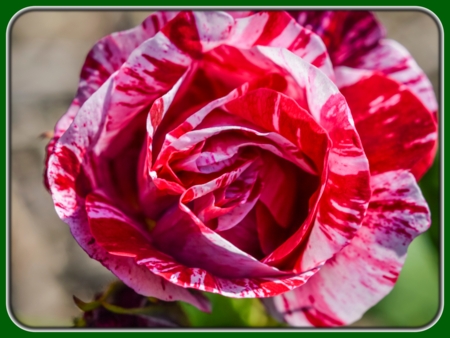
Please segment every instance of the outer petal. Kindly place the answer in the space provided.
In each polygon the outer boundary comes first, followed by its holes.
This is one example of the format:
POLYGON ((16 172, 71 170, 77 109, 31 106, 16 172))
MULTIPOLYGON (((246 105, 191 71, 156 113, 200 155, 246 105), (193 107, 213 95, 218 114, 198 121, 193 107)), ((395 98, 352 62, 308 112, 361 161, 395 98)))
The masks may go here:
POLYGON ((372 175, 392 170, 402 169, 411 170, 418 180, 423 175, 432 163, 436 149, 437 135, 437 127, 431 111, 426 108, 418 96, 409 88, 379 72, 363 71, 350 68, 342 68, 337 70, 337 80, 342 93, 346 98, 353 115, 356 127, 362 140, 365 152, 368 158, 372 175))
POLYGON ((379 40, 384 37, 384 29, 378 22, 374 14, 368 11, 350 11, 336 10, 334 11, 291 11, 290 14, 296 19, 298 23, 320 36, 324 42, 330 55, 333 65, 350 65, 362 55, 376 46, 379 40))
POLYGON ((73 123, 56 144, 55 151, 50 157, 49 162, 48 178, 57 213, 70 227, 73 235, 83 249, 93 258, 99 261, 137 292, 150 296, 155 296, 162 299, 170 300, 169 295, 174 299, 184 300, 191 303, 203 310, 209 310, 203 297, 198 297, 182 289, 173 289, 173 294, 166 294, 159 279, 136 265, 132 260, 114 257, 94 242, 88 226, 86 214, 84 210, 84 196, 97 186, 90 167, 86 164, 88 160, 87 152, 93 144, 98 139, 104 125, 104 117, 110 102, 110 93, 113 81, 108 80, 83 106, 73 123), (161 285, 161 289, 154 284, 155 281, 161 285))
MULTIPOLYGON (((204 311, 210 311, 210 306, 208 300, 201 295, 166 282, 143 267, 136 265, 133 259, 128 256, 120 252, 114 252, 111 254, 103 248, 104 244, 95 239, 103 239, 97 232, 114 229, 114 232, 107 232, 110 241, 115 236, 126 236, 128 244, 133 245, 138 239, 132 237, 133 232, 127 231, 128 227, 113 227, 116 222, 125 222, 132 224, 123 214, 112 206, 102 195, 96 194, 89 194, 86 202, 87 220, 86 213, 80 213, 80 218, 76 219, 78 235, 76 238, 81 242, 80 244, 88 253, 93 258, 100 261, 103 265, 112 271, 121 280, 140 294, 168 301, 182 300, 192 304, 204 311), (90 227, 90 231, 85 228, 90 227)), ((143 229, 135 229, 141 233, 145 233, 143 229)), ((111 251, 110 247, 105 247, 111 251)), ((120 246, 117 250, 121 250, 120 246)))
POLYGON ((397 42, 389 39, 382 39, 378 45, 369 52, 360 57, 357 64, 351 67, 370 70, 379 71, 391 78, 408 87, 420 100, 427 109, 436 117, 437 109, 437 103, 432 85, 425 74, 405 48, 397 42))
POLYGON ((270 302, 269 307, 276 310, 289 324, 297 326, 337 326, 351 323, 359 319, 362 314, 388 294, 397 280, 405 259, 408 246, 415 237, 426 230, 430 224, 428 207, 413 176, 408 172, 399 170, 372 176, 373 195, 363 225, 352 240, 350 244, 324 265, 320 271, 309 280, 307 284, 295 290, 274 298, 270 302))
MULTIPOLYGON (((129 263, 123 269, 124 274, 119 276, 132 284, 136 283, 135 278, 142 282, 140 278, 145 276, 145 281, 151 284, 152 295, 162 299, 173 300, 178 299, 188 301, 197 305, 192 299, 186 300, 186 294, 191 296, 191 292, 182 288, 193 288, 237 298, 254 297, 271 297, 295 288, 301 285, 318 270, 314 269, 298 276, 287 275, 270 278, 248 278, 238 279, 220 278, 203 269, 186 267, 176 261, 171 257, 164 254, 154 248, 152 236, 147 230, 136 221, 130 219, 117 209, 102 195, 97 193, 88 195, 86 207, 89 219, 89 224, 93 237, 97 243, 109 253, 112 261, 122 263, 128 259, 129 263), (152 273, 159 275, 171 283, 166 283, 155 277, 152 273), (152 272, 143 273, 142 268, 152 272), (132 258, 136 261, 131 263, 132 258)), ((201 303, 201 309, 207 309, 205 303, 201 303)))
MULTIPOLYGON (((221 44, 226 44, 238 48, 247 49, 253 46, 260 45, 275 47, 286 48, 306 61, 312 64, 323 71, 328 77, 333 78, 333 71, 331 62, 326 47, 318 36, 309 30, 296 23, 288 13, 283 11, 262 11, 250 16, 237 19, 231 24, 223 24, 223 34, 216 34, 224 40, 213 42, 203 39, 202 40, 203 51, 205 52, 221 44)), ((218 22, 218 15, 212 12, 194 12, 195 18, 200 37, 205 22, 218 22)))
MULTIPOLYGON (((135 130, 133 124, 139 116, 146 113, 145 109, 156 99, 173 87, 189 66, 192 60, 190 56, 177 48, 175 43, 171 42, 166 35, 168 30, 170 34, 174 34, 183 28, 183 16, 179 16, 164 27, 165 32, 160 32, 137 47, 120 69, 109 77, 106 81, 85 103, 80 109, 71 125, 58 141, 55 146, 55 153, 50 155, 48 175, 50 186, 53 196, 57 200, 56 205, 60 210, 60 215, 63 219, 78 208, 76 203, 67 202, 77 197, 73 189, 61 189, 55 181, 55 175, 58 170, 67 171, 65 167, 58 164, 61 154, 60 150, 65 147, 71 150, 76 156, 83 167, 90 170, 89 174, 92 185, 96 186, 95 172, 96 168, 85 157, 87 153, 94 163, 103 162, 113 158, 125 148, 133 140, 135 130), (63 198, 61 194, 71 195, 63 198), (123 136, 117 141, 117 135, 123 136)), ((73 179, 77 178, 80 168, 74 173, 70 173, 73 179)))
POLYGON ((81 70, 78 90, 75 98, 67 113, 58 122, 55 128, 55 136, 60 136, 69 126, 79 108, 112 74, 120 68, 134 50, 144 41, 152 37, 171 19, 176 15, 176 12, 164 12, 155 13, 151 15, 140 25, 134 28, 120 32, 116 32, 103 38, 97 42, 88 54, 81 70))
MULTIPOLYGON (((46 163, 53 152, 55 144, 59 138, 67 129, 72 122, 79 109, 84 103, 113 73, 119 69, 129 56, 133 50, 137 48, 141 43, 155 35, 159 30, 163 26, 177 13, 173 12, 158 12, 149 16, 141 25, 129 30, 114 33, 103 38, 97 42, 88 54, 81 70, 79 83, 77 93, 71 105, 68 110, 55 125, 54 136, 47 146, 47 156, 46 163)), ((46 176, 44 174, 44 181, 48 185, 46 176)))

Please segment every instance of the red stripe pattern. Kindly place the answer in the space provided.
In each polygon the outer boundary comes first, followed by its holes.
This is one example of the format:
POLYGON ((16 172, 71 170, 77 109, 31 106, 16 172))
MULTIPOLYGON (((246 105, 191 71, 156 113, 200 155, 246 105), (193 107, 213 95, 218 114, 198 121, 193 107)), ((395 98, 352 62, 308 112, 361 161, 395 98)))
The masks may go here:
POLYGON ((348 324, 389 292, 399 272, 408 243, 429 225, 428 210, 414 180, 425 173, 434 155, 436 140, 436 103, 428 81, 406 51, 383 38, 382 30, 372 15, 365 12, 231 12, 159 12, 151 15, 139 27, 104 38, 90 51, 82 70, 78 93, 72 105, 55 127, 55 136, 47 148, 46 178, 58 215, 66 222, 82 248, 140 294, 167 300, 183 300, 205 311, 210 309, 205 297, 192 289, 238 298, 269 298, 267 306, 292 325, 334 326, 348 324), (367 298, 348 295, 349 284, 363 294, 367 288, 373 291, 367 298), (329 296, 339 289, 340 297, 329 296), (377 61, 380 55, 386 56, 386 61, 377 61), (376 238, 383 238, 384 246, 376 238))

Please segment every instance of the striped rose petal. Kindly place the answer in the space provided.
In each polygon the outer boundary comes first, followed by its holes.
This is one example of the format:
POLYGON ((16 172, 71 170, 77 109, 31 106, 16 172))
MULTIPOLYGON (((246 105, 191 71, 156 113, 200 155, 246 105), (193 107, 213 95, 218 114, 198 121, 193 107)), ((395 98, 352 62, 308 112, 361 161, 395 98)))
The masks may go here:
MULTIPOLYGON (((113 257, 133 259, 137 262, 135 269, 146 269, 170 282, 166 283, 160 281, 155 287, 156 291, 161 290, 165 292, 163 299, 175 300, 177 287, 172 284, 187 288, 192 288, 238 298, 257 297, 271 297, 287 291, 304 284, 307 279, 314 274, 316 270, 310 271, 300 275, 294 276, 279 272, 275 269, 267 267, 271 271, 268 278, 255 277, 251 278, 220 278, 203 269, 187 267, 179 263, 168 255, 161 252, 154 247, 159 241, 157 233, 148 233, 144 226, 129 218, 113 205, 99 192, 88 195, 86 202, 86 207, 90 228, 95 241, 113 257)), ((250 273, 258 274, 259 268, 253 268, 250 273)), ((132 279, 136 277, 132 270, 128 278, 132 279)), ((248 265, 243 257, 237 261, 248 265)), ((177 216, 169 220, 177 220, 177 216)), ((255 264, 262 265, 255 260, 255 264)), ((176 226, 186 225, 181 223, 176 226)))
MULTIPOLYGON (((114 83, 108 108, 106 128, 95 146, 95 153, 106 152, 104 156, 113 156, 115 152, 120 151, 127 143, 127 139, 122 142, 123 146, 108 147, 111 143, 112 139, 117 136, 118 131, 126 129, 128 124, 151 102, 173 86, 179 77, 183 75, 194 58, 198 57, 200 53, 204 52, 220 43, 244 41, 246 29, 245 24, 243 31, 238 30, 239 21, 245 19, 237 19, 234 24, 235 30, 231 29, 233 24, 233 18, 224 13, 216 13, 212 16, 198 18, 192 13, 185 12, 177 16, 164 27, 163 31, 141 44, 133 52, 114 77, 114 83), (191 33, 184 35, 186 27, 190 27, 191 33), (160 69, 165 69, 161 74, 160 69), (191 26, 197 22, 197 26, 191 26)), ((261 22, 262 26, 268 22, 268 17, 261 22)), ((132 135, 131 131, 123 134, 132 135)))
MULTIPOLYGON (((221 164, 217 162, 223 156, 229 157, 237 153, 239 149, 253 145, 270 151, 281 157, 286 158, 301 166, 302 162, 298 149, 276 133, 270 133, 254 126, 250 123, 217 110, 223 103, 233 99, 249 89, 266 85, 271 86, 278 83, 271 80, 275 77, 269 75, 267 80, 244 86, 233 91, 224 97, 211 102, 197 112, 193 113, 174 130, 165 135, 165 143, 157 156, 149 177, 145 174, 152 163, 152 154, 156 153, 150 137, 160 118, 155 119, 154 116, 171 116, 171 111, 177 107, 176 97, 173 103, 172 90, 156 101, 150 110, 147 125, 148 134, 147 143, 151 145, 144 146, 147 150, 146 169, 139 173, 141 204, 147 215, 152 218, 156 217, 159 213, 154 209, 163 210, 165 203, 161 205, 162 199, 173 202, 170 196, 164 197, 164 195, 180 195, 184 190, 171 168, 183 170, 183 160, 190 157, 197 156, 198 165, 205 170, 211 171, 214 163, 215 171, 219 170, 221 164), (191 152, 205 141, 211 146, 210 139, 216 139, 220 141, 227 131, 232 134, 226 137, 227 141, 221 146, 213 146, 209 152, 205 149, 196 155, 191 152), (169 173, 173 181, 169 182, 161 176, 163 172, 169 173), (152 115, 152 111, 157 111, 161 113, 152 115), (155 189, 157 184, 160 189, 155 189), (245 136, 239 133, 244 132, 245 136), (158 203, 151 202, 158 200, 158 203)), ((189 171, 193 173, 201 170, 190 163, 189 171)), ((142 168, 145 155, 144 150, 141 154, 141 163, 138 167, 142 168)), ((175 92, 183 91, 183 87, 178 90, 177 84, 174 88, 175 92)), ((166 124, 159 128, 169 128, 166 124)), ((166 117, 169 121, 173 119, 166 117)))
POLYGON ((336 326, 352 322, 388 292, 398 276, 409 242, 429 226, 428 210, 415 182, 428 169, 436 148, 436 102, 429 82, 406 51, 390 40, 380 40, 384 33, 371 13, 302 11, 292 14, 275 10, 253 13, 197 12, 186 11, 178 13, 155 13, 139 27, 102 39, 91 51, 84 66, 77 95, 68 113, 57 123, 55 137, 48 146, 48 183, 58 215, 67 223, 82 248, 139 293, 161 299, 186 301, 205 311, 210 308, 205 298, 187 289, 196 289, 238 298, 278 296, 270 303, 291 325, 336 326))
POLYGON ((80 75, 80 79, 76 96, 71 106, 68 111, 57 124, 55 130, 55 135, 61 135, 69 126, 79 108, 113 73, 119 69, 128 58, 131 53, 143 42, 152 37, 169 21, 176 15, 176 12, 165 11, 152 14, 148 17, 139 25, 134 28, 125 31, 113 33, 99 40, 89 52, 83 65, 80 75))
POLYGON ((82 248, 87 252, 89 256, 97 260, 138 293, 166 300, 182 300, 190 303, 205 311, 210 310, 207 300, 202 296, 190 293, 186 290, 165 283, 158 277, 138 266, 130 259, 111 255, 93 239, 88 223, 87 215, 84 208, 86 195, 95 188, 95 181, 83 160, 86 154, 86 148, 82 147, 83 143, 76 143, 72 140, 84 141, 95 138, 101 126, 100 119, 104 103, 102 99, 107 96, 105 92, 109 89, 108 84, 104 84, 81 109, 89 112, 89 119, 86 125, 90 128, 77 128, 79 124, 83 125, 85 114, 81 113, 77 115, 72 125, 75 131, 70 130, 64 134, 57 143, 54 154, 50 157, 48 178, 57 213, 69 226, 74 237, 82 248), (80 131, 77 135, 76 131, 80 131))
MULTIPOLYGON (((295 145, 290 142, 286 145, 288 153, 294 148, 296 153, 306 153, 308 166, 313 165, 313 173, 322 168, 328 142, 327 138, 323 131, 309 114, 301 109, 294 101, 288 98, 268 89, 249 91, 248 95, 244 94, 240 99, 232 101, 224 106, 229 112, 233 112, 233 107, 240 107, 244 111, 260 111, 261 109, 247 107, 245 102, 259 101, 262 107, 267 107, 270 111, 270 115, 261 112, 259 122, 259 128, 263 127, 271 133, 255 133, 258 135, 265 136, 271 134, 276 135, 280 133, 294 141, 295 145), (270 108, 277 101, 280 108, 277 122, 274 126, 275 121, 272 117, 270 108), (302 130, 301 142, 299 142, 298 130, 302 130), (254 95, 258 96, 253 100, 254 95), (265 119, 270 124, 265 123, 265 119), (313 138, 315 142, 310 142, 313 138)), ((155 164, 156 168, 161 168, 168 160, 164 154, 172 156, 183 149, 189 149, 199 142, 209 139, 215 135, 219 137, 228 130, 243 131, 254 133, 255 126, 244 128, 239 121, 220 115, 216 122, 215 117, 208 122, 209 117, 214 116, 211 109, 231 100, 244 91, 248 90, 248 85, 242 88, 229 94, 227 98, 220 99, 212 102, 199 111, 188 118, 179 128, 184 134, 176 140, 169 136, 179 134, 176 130, 168 134, 166 138, 166 146, 161 151, 155 164), (196 130, 186 131, 195 128, 196 130)), ((291 221, 294 199, 290 202, 279 204, 271 203, 270 193, 266 193, 262 198, 278 220, 285 228, 291 221), (283 214, 287 210, 289 214, 283 214)), ((237 144, 243 145, 254 144, 275 153, 283 158, 287 156, 275 148, 259 143, 249 143, 245 136, 237 144)), ((226 137, 227 147, 223 150, 213 146, 215 159, 223 151, 228 155, 233 141, 226 137)), ((306 206, 306 213, 308 206, 307 198, 303 204, 296 207, 297 213, 306 206)), ((265 177, 263 182, 277 182, 272 179, 265 177)), ((299 189, 306 193, 305 187, 299 189)), ((272 189, 278 189, 275 184, 272 189)), ((200 186, 204 193, 204 186, 200 186)), ((154 177, 158 176, 156 171, 154 177)), ((307 166, 308 171, 312 170, 307 166)), ((239 115, 237 111, 233 113, 239 115)), ((283 146, 283 142, 278 145, 283 146)))
POLYGON ((337 72, 338 85, 343 78, 340 88, 341 92, 345 97, 350 108, 366 154, 369 160, 371 173, 376 174, 399 169, 411 170, 418 180, 432 164, 437 145, 437 128, 432 111, 422 104, 422 100, 408 87, 379 72, 361 71, 349 68, 337 72))
MULTIPOLYGON (((99 166, 122 151, 133 139, 135 129, 132 122, 141 115, 146 113, 145 107, 173 87, 180 77, 184 74, 192 59, 177 48, 173 43, 169 41, 164 32, 159 32, 152 38, 147 40, 136 48, 122 67, 108 78, 103 84, 85 103, 80 109, 71 125, 56 143, 54 153, 49 156, 49 168, 48 173, 50 188, 55 199, 62 199, 57 202, 60 216, 64 219, 74 212, 78 210, 78 204, 73 202, 78 198, 73 190, 67 198, 59 195, 67 195, 67 189, 62 189, 55 181, 56 172, 62 171, 63 176, 67 168, 58 164, 60 158, 65 155, 59 151, 64 148, 72 151, 81 163, 84 157, 88 155, 82 166, 88 171, 95 170, 88 162, 93 162, 99 166), (113 143, 115 136, 120 135, 124 137, 113 143)), ((176 23, 184 19, 177 16, 178 20, 171 20, 172 26, 166 24, 165 29, 173 33, 182 28, 176 23)), ((96 186, 99 178, 91 173, 90 177, 91 185, 96 186)), ((79 168, 77 174, 68 174, 76 178, 79 172, 79 168)))
POLYGON ((236 20, 235 32, 226 43, 237 48, 247 49, 259 45, 274 47, 286 48, 304 60, 320 69, 329 77, 333 79, 334 75, 331 62, 326 47, 320 38, 313 32, 298 24, 287 12, 279 11, 271 11, 267 12, 260 12, 248 17, 236 20))
POLYGON ((428 78, 409 53, 402 45, 395 41, 387 39, 382 39, 376 47, 369 52, 361 56, 356 64, 352 67, 360 69, 366 69, 380 72, 408 87, 422 102, 425 107, 437 118, 437 103, 432 85, 428 78))
POLYGON ((388 294, 394 286, 405 260, 408 246, 415 237, 427 230, 430 224, 429 210, 413 175, 404 170, 397 170, 371 176, 372 197, 364 223, 350 243, 330 260, 302 287, 269 300, 268 307, 276 311, 288 324, 296 326, 339 326, 354 322, 360 318, 362 314, 388 294))
POLYGON ((263 261, 276 266, 293 266, 300 271, 304 271, 320 265, 344 247, 353 236, 359 227, 367 207, 370 195, 368 163, 357 134, 350 111, 344 98, 333 83, 322 73, 287 50, 264 47, 257 47, 259 52, 287 71, 295 80, 299 87, 305 90, 305 100, 309 111, 314 118, 327 132, 332 144, 329 149, 327 170, 322 171, 322 186, 318 197, 319 201, 315 208, 311 209, 305 224, 315 223, 312 227, 302 227, 282 245, 263 261), (306 244, 299 245, 304 242, 309 234, 306 244))
MULTIPOLYGON (((71 125, 56 143, 54 153, 50 156, 48 174, 49 184, 58 214, 71 228, 72 233, 79 243, 91 256, 96 257, 95 250, 99 249, 97 244, 93 249, 87 244, 91 242, 91 236, 85 221, 86 217, 83 211, 84 197, 88 192, 96 187, 98 178, 92 171, 96 168, 89 165, 93 162, 104 161, 121 151, 130 141, 130 135, 117 147, 107 149, 111 144, 110 140, 120 131, 126 130, 126 126, 138 115, 146 104, 143 99, 150 100, 159 96, 172 87, 178 78, 165 76, 161 78, 157 70, 166 65, 165 71, 182 75, 187 67, 182 64, 178 65, 172 61, 186 62, 186 55, 177 50, 167 39, 164 34, 159 33, 153 38, 148 40, 135 50, 129 58, 128 62, 109 78, 86 102, 80 109, 71 125), (145 91, 130 91, 127 86, 133 83, 139 87, 154 85, 156 89, 149 93, 145 91), (110 153, 100 159, 97 154, 109 149, 110 153), (145 78, 141 78, 138 72, 147 73, 145 78), (136 101, 140 99, 142 105, 135 106, 136 101), (133 69, 135 62, 141 66, 133 69), (162 52, 167 59, 160 59, 162 52), (125 116, 129 119, 120 119, 125 116)), ((139 289, 141 285, 132 283, 133 276, 124 275, 124 271, 108 263, 104 263, 111 271, 127 281, 130 287, 139 289)), ((185 299, 200 307, 205 307, 187 294, 184 294, 185 299)), ((151 295, 151 283, 145 291, 151 295)), ((103 256, 99 255, 99 259, 103 260, 103 256)), ((183 297, 182 291, 178 297, 183 297)))
MULTIPOLYGON (((324 132, 307 113, 303 112, 304 117, 299 119, 304 129, 305 135, 301 138, 306 138, 318 136, 316 145, 304 141, 303 150, 299 149, 300 143, 295 144, 280 134, 273 127, 271 131, 242 118, 238 118, 220 111, 221 106, 226 110, 227 103, 241 97, 250 91, 263 87, 269 88, 275 83, 261 81, 253 83, 245 83, 225 96, 212 101, 196 112, 187 117, 178 127, 167 133, 164 143, 153 166, 153 170, 157 170, 165 165, 174 152, 191 149, 196 144, 228 131, 244 132, 246 136, 250 134, 258 136, 241 141, 245 143, 257 141, 261 148, 269 150, 282 157, 291 161, 309 172, 317 173, 323 166, 324 150, 327 146, 327 141, 324 132), (307 160, 302 152, 306 153, 307 160)), ((296 106, 295 102, 284 96, 283 100, 288 105, 296 106)), ((220 156, 221 149, 214 149, 214 156, 220 156)), ((290 134, 292 140, 297 139, 297 135, 290 134)), ((283 122, 283 128, 287 128, 286 123, 283 122)), ((302 110, 299 106, 295 109, 302 110)), ((277 97, 272 95, 273 100, 277 97)), ((172 109, 166 105, 167 109, 172 109)), ((156 172, 152 175, 157 176, 156 172)))
POLYGON ((366 11, 356 11, 352 10, 348 11, 337 10, 331 11, 311 11, 291 11, 289 12, 296 20, 301 25, 312 31, 320 37, 324 43, 329 53, 334 66, 341 65, 346 65, 353 66, 353 64, 360 56, 365 54, 377 45, 379 40, 383 38, 385 34, 384 29, 380 24, 373 13, 366 11))
MULTIPOLYGON (((114 33, 99 40, 89 52, 83 65, 81 70, 77 93, 68 110, 55 125, 54 134, 47 147, 47 163, 49 157, 53 152, 54 146, 61 135, 68 129, 79 109, 84 103, 114 72, 118 70, 129 56, 141 43, 155 35, 168 21, 175 16, 176 12, 157 12, 146 18, 142 24, 134 28, 124 31, 114 33)), ((48 186, 46 173, 44 175, 44 182, 48 186)))

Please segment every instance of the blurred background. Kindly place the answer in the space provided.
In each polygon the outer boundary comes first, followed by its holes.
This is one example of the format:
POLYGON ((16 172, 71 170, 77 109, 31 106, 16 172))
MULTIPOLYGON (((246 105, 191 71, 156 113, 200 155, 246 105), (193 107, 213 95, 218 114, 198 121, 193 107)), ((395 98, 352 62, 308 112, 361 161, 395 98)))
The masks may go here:
MULTIPOLYGON (((72 301, 72 294, 86 301, 92 299, 94 293, 102 290, 116 278, 98 263, 88 257, 71 236, 69 229, 56 215, 51 198, 42 183, 44 151, 47 141, 37 137, 42 133, 53 129, 55 122, 67 109, 76 91, 80 69, 89 50, 98 39, 112 32, 130 28, 140 23, 150 12, 91 11, 87 12, 66 11, 54 12, 33 11, 21 15, 14 23, 11 34, 11 116, 10 170, 11 194, 10 290, 11 308, 16 318, 24 325, 35 327, 49 327, 72 326, 74 317, 81 313, 72 301)), ((409 249, 405 266, 393 291, 352 326, 379 327, 416 327, 426 325, 437 315, 439 304, 439 248, 440 206, 439 155, 435 164, 420 183, 424 195, 429 204, 432 215, 432 225, 429 231, 415 240, 409 249)), ((431 80, 436 93, 439 93, 439 30, 431 17, 419 11, 384 11, 375 13, 387 30, 388 37, 397 40, 406 47, 431 80)), ((279 324, 267 317, 259 300, 235 300, 212 295, 213 314, 204 314, 190 306, 184 306, 193 325, 214 327, 275 326, 279 324)))

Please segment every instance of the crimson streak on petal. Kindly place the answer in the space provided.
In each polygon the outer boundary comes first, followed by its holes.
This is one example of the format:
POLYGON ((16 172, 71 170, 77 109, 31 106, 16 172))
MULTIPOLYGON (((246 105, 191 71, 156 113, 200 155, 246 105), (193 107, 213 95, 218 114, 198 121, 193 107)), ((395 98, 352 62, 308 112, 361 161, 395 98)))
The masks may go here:
POLYGON ((274 298, 269 308, 278 310, 289 324, 297 326, 336 326, 351 323, 359 319, 363 313, 382 299, 394 286, 405 260, 408 246, 415 237, 428 229, 430 222, 428 207, 413 176, 408 171, 398 170, 372 176, 371 186, 373 194, 364 223, 350 243, 323 266, 321 270, 309 280, 307 284, 295 290, 274 298))

